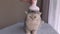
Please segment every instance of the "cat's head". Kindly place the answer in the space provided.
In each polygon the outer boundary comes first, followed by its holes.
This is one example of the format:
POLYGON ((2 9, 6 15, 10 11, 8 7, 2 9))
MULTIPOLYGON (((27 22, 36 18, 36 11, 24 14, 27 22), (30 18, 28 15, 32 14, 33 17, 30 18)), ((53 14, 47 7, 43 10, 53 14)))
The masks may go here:
POLYGON ((41 17, 41 12, 30 12, 32 13, 24 12, 27 14, 27 18, 31 19, 34 20, 32 19, 37 19, 41 17))

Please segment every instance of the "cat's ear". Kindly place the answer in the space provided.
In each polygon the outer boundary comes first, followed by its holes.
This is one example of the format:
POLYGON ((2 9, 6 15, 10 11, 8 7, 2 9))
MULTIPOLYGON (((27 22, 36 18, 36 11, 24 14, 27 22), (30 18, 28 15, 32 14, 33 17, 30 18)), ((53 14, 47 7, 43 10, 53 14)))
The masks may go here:
POLYGON ((27 10, 26 12, 25 10, 25 14, 28 14, 27 10))

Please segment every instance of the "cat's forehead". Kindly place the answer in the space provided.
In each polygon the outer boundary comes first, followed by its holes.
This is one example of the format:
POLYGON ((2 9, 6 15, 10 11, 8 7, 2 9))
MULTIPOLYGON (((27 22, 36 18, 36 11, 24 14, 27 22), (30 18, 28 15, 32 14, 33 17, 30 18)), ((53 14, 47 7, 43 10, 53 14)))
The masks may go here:
POLYGON ((31 13, 35 14, 39 14, 41 12, 37 11, 31 11, 27 12, 30 13, 33 14, 31 13))
POLYGON ((39 15, 39 13, 30 13, 28 14, 35 15, 39 15))
POLYGON ((30 13, 27 15, 39 15, 35 13, 34 13, 30 13))
POLYGON ((27 15, 30 16, 39 16, 37 15, 41 16, 39 14, 31 13, 27 15))

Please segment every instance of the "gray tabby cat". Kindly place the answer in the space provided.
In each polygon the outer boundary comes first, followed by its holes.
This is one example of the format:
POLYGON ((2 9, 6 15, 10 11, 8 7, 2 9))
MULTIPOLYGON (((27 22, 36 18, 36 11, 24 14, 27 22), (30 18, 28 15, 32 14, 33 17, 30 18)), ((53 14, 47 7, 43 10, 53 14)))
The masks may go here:
POLYGON ((35 12, 28 12, 30 13, 26 12, 25 26, 25 28, 26 34, 37 34, 37 31, 39 27, 41 24, 41 15, 40 17, 41 13, 39 11, 35 12))

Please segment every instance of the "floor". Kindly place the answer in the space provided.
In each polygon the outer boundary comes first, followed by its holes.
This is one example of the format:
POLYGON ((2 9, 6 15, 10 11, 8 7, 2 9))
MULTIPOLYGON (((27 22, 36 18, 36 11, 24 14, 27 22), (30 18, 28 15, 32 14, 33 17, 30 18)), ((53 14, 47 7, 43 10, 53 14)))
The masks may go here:
MULTIPOLYGON (((24 27, 23 23, 18 23, 16 24, 15 24, 6 28, 0 30, 0 34, 25 34, 24 30, 23 29, 23 25, 24 27)), ((59 34, 48 24, 45 23, 41 25, 43 26, 40 28, 39 29, 37 33, 40 34, 59 34)))

